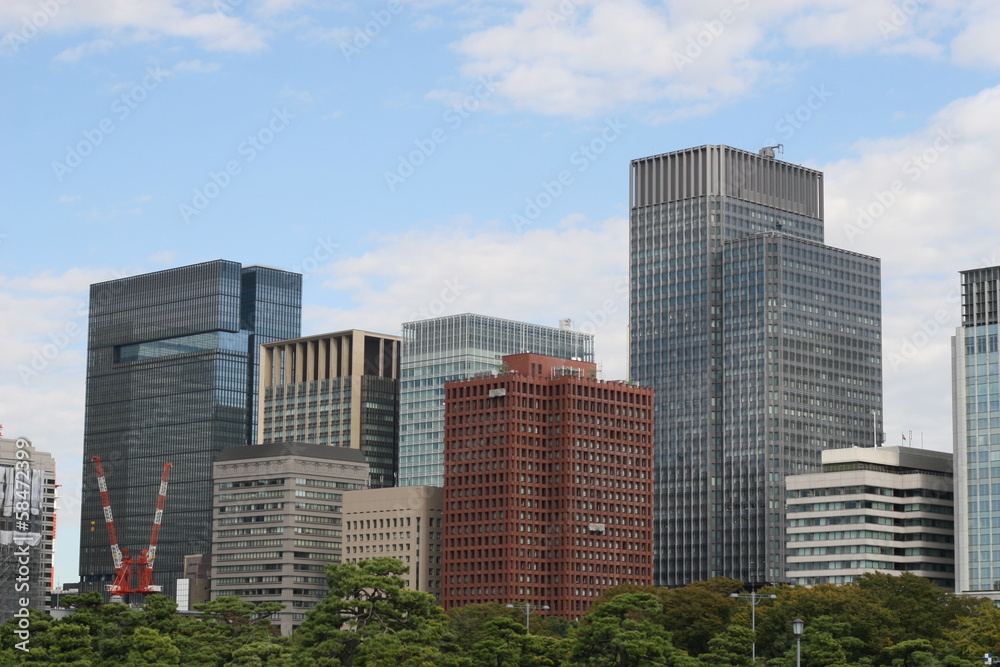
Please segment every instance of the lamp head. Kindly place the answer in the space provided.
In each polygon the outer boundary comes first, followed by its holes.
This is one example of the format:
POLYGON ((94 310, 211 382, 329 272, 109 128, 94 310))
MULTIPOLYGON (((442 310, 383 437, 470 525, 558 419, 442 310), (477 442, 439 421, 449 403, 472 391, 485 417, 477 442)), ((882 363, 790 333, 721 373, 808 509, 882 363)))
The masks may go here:
POLYGON ((792 631, 797 637, 803 635, 805 623, 801 618, 797 618, 792 621, 792 631))

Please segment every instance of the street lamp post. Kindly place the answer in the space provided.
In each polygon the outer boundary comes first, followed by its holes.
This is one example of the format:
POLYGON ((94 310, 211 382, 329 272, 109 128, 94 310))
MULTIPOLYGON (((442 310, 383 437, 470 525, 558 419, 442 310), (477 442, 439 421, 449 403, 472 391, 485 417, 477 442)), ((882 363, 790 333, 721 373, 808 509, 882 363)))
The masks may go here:
POLYGON ((524 609, 526 621, 526 632, 530 633, 530 615, 538 610, 550 610, 550 605, 537 605, 526 602, 524 603, 520 603, 506 604, 506 608, 511 608, 524 609))
POLYGON ((756 663, 756 633, 755 610, 757 605, 761 600, 768 599, 775 599, 778 597, 774 594, 766 595, 753 592, 749 593, 730 593, 729 598, 741 598, 750 600, 752 615, 752 662, 756 663))
POLYGON ((804 631, 804 627, 805 623, 802 619, 797 617, 792 623, 792 631, 796 638, 796 667, 801 667, 801 637, 804 631))

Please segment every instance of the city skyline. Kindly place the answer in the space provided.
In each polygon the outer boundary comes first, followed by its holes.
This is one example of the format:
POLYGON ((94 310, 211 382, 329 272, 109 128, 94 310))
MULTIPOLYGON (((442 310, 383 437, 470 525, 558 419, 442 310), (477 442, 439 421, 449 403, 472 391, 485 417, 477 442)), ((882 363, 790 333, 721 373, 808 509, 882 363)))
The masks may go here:
MULTIPOLYGON (((703 144, 727 144, 754 152, 765 145, 785 144, 778 158, 826 173, 828 244, 883 258, 886 440, 951 449, 950 336, 958 321, 959 270, 1000 264, 995 155, 1000 154, 998 59, 993 42, 1000 6, 883 0, 833 7, 823 3, 672 2, 456 3, 317 6, 293 0, 204 3, 150 0, 121 13, 99 0, 47 3, 13 0, 0 6, 0 62, 10 86, 0 110, 9 130, 2 168, 8 214, 0 225, 0 340, 8 361, 0 370, 0 418, 11 436, 25 435, 56 459, 62 484, 61 525, 78 525, 88 284, 226 256, 304 273, 304 336, 355 327, 398 335, 401 322, 470 311, 553 326, 564 316, 596 335, 596 355, 608 378, 627 375, 627 165, 630 159, 703 144)), ((76 536, 62 530, 56 549, 57 581, 75 579, 76 536)))

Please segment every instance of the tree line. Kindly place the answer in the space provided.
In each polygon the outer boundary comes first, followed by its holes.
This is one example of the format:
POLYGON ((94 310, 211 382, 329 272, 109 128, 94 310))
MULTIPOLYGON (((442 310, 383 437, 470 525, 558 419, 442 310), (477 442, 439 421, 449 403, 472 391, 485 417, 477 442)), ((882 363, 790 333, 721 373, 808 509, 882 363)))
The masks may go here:
POLYGON ((327 569, 329 592, 290 637, 280 637, 269 616, 281 609, 280 603, 253 603, 226 596, 197 606, 200 617, 178 615, 175 603, 165 596, 151 595, 141 608, 105 603, 97 592, 63 598, 76 612, 60 621, 38 611, 30 612, 28 651, 19 650, 18 618, 0 626, 0 667, 24 664, 159 666, 336 667, 457 667, 586 666, 751 667, 755 649, 758 667, 796 667, 796 642, 790 625, 796 617, 806 621, 800 644, 802 667, 955 667, 982 664, 985 652, 1000 655, 1000 611, 989 600, 952 594, 915 575, 865 574, 855 584, 763 588, 756 606, 756 638, 751 629, 751 604, 731 594, 744 592, 739 581, 719 578, 674 589, 623 585, 604 592, 579 622, 551 616, 532 615, 528 633, 523 610, 496 603, 471 605, 445 612, 429 594, 407 589, 399 576, 407 569, 396 559, 377 558, 354 564, 330 564, 327 569))

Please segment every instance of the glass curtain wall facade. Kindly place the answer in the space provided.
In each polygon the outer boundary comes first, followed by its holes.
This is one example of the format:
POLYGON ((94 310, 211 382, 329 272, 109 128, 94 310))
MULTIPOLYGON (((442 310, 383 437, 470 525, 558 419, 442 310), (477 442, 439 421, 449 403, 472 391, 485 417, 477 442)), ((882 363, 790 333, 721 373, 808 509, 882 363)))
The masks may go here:
POLYGON ((80 565, 82 591, 101 590, 114 579, 113 565, 92 457, 102 457, 120 545, 136 556, 148 545, 163 463, 173 464, 155 567, 155 582, 172 596, 176 579, 183 577, 183 556, 209 551, 211 541, 212 463, 223 448, 252 444, 255 436, 256 386, 260 344, 297 336, 301 325, 301 275, 264 267, 243 267, 235 262, 220 260, 91 285, 90 302, 80 565))
POLYGON ((1000 353, 998 345, 998 326, 1000 266, 965 271, 961 273, 962 295, 962 320, 952 341, 953 377, 953 418, 956 508, 956 592, 1000 600, 1000 353))
POLYGON ((502 356, 526 352, 589 362, 594 362, 594 335, 588 333, 474 314, 463 314, 403 323, 402 371, 400 395, 400 485, 444 486, 444 384, 452 380, 467 379, 480 374, 500 370, 502 356))
POLYGON ((631 379, 656 390, 655 583, 674 586, 725 575, 754 585, 785 580, 784 476, 817 470, 823 448, 872 445, 881 431, 880 278, 879 260, 823 245, 822 173, 724 146, 705 146, 633 161, 631 177, 631 379))

